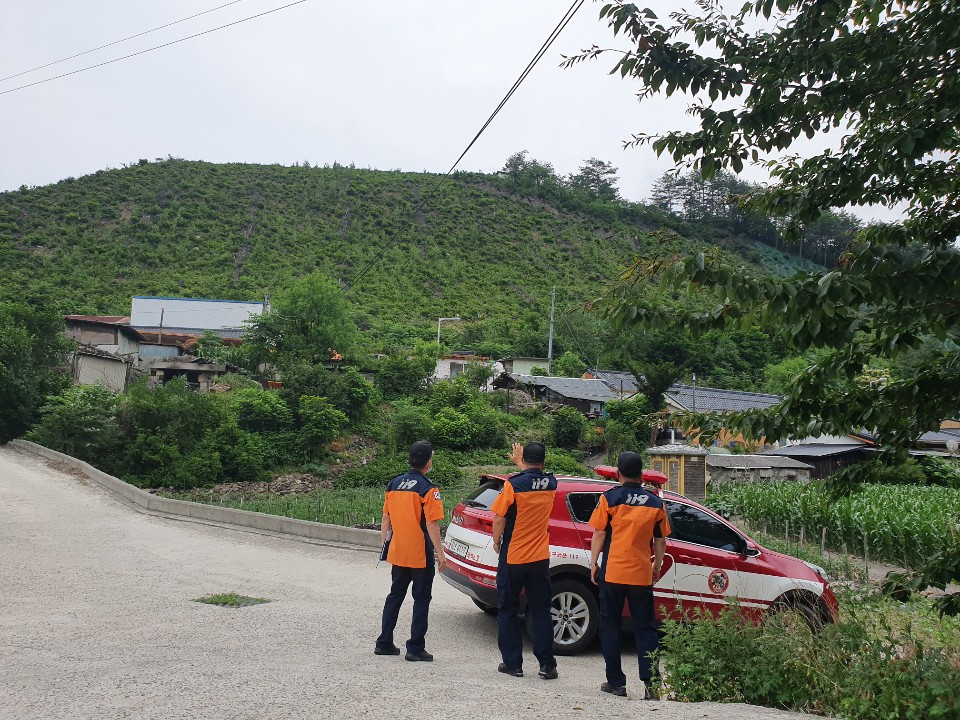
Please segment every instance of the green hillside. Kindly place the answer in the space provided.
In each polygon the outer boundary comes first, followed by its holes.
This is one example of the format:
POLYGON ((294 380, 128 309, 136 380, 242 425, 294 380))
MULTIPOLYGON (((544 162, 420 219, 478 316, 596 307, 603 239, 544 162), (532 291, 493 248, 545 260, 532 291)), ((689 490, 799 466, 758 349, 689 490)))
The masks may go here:
MULTIPOLYGON (((56 301, 68 312, 126 314, 132 295, 257 299, 316 269, 347 285, 366 267, 436 182, 437 175, 352 169, 216 164, 172 159, 104 171, 51 185, 0 194, 0 298, 56 301)), ((525 194, 502 176, 460 173, 444 185, 403 236, 351 287, 348 297, 370 337, 401 337, 412 330, 428 338, 437 317, 457 314, 470 321, 514 321, 548 312, 552 284, 566 307, 598 297, 605 282, 638 253, 666 254, 708 241, 723 242, 744 259, 772 269, 792 269, 794 259, 724 228, 689 224, 656 208, 619 201, 605 203, 571 191, 545 199, 525 194), (687 237, 651 235, 667 224, 687 237)))

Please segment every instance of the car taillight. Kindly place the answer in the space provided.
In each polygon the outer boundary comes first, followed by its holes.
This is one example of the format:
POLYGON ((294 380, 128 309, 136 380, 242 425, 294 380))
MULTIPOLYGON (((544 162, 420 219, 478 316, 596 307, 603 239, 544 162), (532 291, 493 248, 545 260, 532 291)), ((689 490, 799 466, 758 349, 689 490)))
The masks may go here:
POLYGON ((492 518, 490 519, 472 514, 456 511, 452 517, 452 522, 457 525, 466 529, 472 530, 492 535, 492 518))

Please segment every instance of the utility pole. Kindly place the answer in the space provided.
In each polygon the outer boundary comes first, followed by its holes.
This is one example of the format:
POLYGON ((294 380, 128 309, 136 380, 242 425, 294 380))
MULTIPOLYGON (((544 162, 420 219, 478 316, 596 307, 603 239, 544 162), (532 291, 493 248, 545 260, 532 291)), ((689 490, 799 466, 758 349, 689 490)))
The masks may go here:
POLYGON ((159 326, 158 341, 158 345, 162 343, 162 335, 164 315, 164 309, 165 308, 161 307, 160 321, 159 326))
POLYGON ((696 400, 697 380, 696 375, 694 372, 692 375, 692 381, 693 385, 692 387, 693 391, 692 402, 692 411, 695 412, 697 411, 696 400))
POLYGON ((550 319, 548 344, 547 373, 549 377, 552 373, 551 370, 554 324, 555 296, 555 285, 552 290, 550 319))

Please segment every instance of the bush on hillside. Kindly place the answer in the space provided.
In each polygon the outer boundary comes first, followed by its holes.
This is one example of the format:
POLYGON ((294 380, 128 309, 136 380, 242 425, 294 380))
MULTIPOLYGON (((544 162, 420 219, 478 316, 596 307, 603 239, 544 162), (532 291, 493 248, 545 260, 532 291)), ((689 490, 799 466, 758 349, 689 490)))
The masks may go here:
MULTIPOLYGON (((409 456, 407 451, 401 452, 381 452, 370 462, 360 467, 348 470, 336 483, 337 488, 371 487, 385 487, 389 480, 409 470, 409 456)), ((433 466, 428 475, 429 479, 440 488, 449 487, 463 480, 463 473, 451 459, 441 450, 436 450, 433 459, 433 466)), ((449 498, 444 501, 450 503, 449 498)))
POLYGON ((582 440, 588 425, 586 418, 579 412, 572 407, 564 406, 555 411, 550 417, 550 443, 558 447, 572 449, 578 447, 582 440))
POLYGON ((71 387, 61 394, 49 397, 46 404, 40 408, 41 420, 26 436, 28 440, 88 462, 110 459, 116 451, 119 438, 119 430, 116 419, 116 410, 119 400, 119 395, 99 384, 71 387))
POLYGON ((431 417, 429 411, 425 408, 408 401, 400 401, 394 404, 394 412, 389 422, 389 443, 394 450, 398 452, 406 451, 412 443, 430 436, 431 426, 431 417))
POLYGON ((289 429, 293 423, 293 415, 286 403, 277 392, 255 388, 246 388, 235 391, 231 394, 238 425, 241 429, 251 432, 276 432, 289 429))
POLYGON ((933 646, 910 630, 885 627, 883 617, 872 608, 848 608, 838 624, 826 626, 818 635, 811 634, 800 618, 785 616, 770 624, 756 625, 744 620, 738 607, 726 608, 717 619, 706 615, 682 622, 667 620, 662 625, 663 638, 658 655, 664 669, 661 692, 670 692, 683 702, 739 702, 861 720, 883 717, 910 720, 956 717, 960 712, 960 655, 955 648, 933 646))
POLYGON ((325 398, 312 396, 302 396, 299 403, 300 407, 301 433, 305 450, 310 457, 317 458, 322 454, 322 446, 336 438, 347 425, 349 421, 346 415, 339 410, 325 398))

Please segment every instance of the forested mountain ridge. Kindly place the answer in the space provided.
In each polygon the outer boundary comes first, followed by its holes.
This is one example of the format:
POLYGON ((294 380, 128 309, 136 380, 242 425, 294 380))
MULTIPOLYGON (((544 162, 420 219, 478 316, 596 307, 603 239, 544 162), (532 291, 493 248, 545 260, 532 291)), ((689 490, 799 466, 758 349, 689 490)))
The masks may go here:
POLYGON ((58 302, 67 312, 125 314, 132 295, 257 299, 316 269, 344 284, 363 330, 382 341, 410 339, 411 333, 429 337, 437 317, 454 315, 489 327, 476 337, 498 335, 489 324, 539 327, 549 308, 551 286, 557 285, 559 302, 568 307, 598 297, 607 281, 638 254, 666 255, 715 241, 741 257, 743 262, 789 273, 797 261, 718 222, 691 223, 656 207, 597 198, 582 190, 545 195, 520 186, 508 176, 459 173, 446 182, 396 243, 375 257, 438 180, 433 174, 331 167, 223 164, 168 159, 104 171, 50 185, 0 194, 0 299, 58 302))

